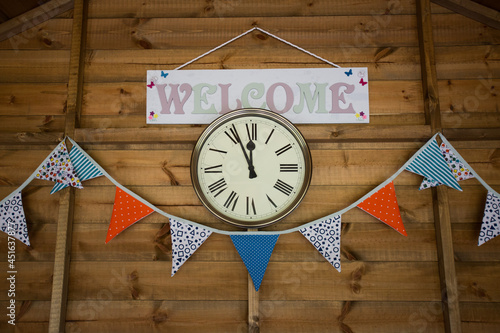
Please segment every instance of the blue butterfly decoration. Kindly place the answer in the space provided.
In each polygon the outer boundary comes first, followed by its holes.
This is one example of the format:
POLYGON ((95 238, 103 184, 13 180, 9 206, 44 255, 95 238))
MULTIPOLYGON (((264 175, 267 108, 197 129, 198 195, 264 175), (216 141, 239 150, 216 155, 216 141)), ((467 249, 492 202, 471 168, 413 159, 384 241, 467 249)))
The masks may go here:
POLYGON ((353 74, 352 69, 352 68, 347 72, 344 73, 348 76, 348 77, 353 74))
POLYGON ((161 75, 164 79, 165 78, 168 76, 168 73, 166 73, 163 71, 161 71, 161 75))

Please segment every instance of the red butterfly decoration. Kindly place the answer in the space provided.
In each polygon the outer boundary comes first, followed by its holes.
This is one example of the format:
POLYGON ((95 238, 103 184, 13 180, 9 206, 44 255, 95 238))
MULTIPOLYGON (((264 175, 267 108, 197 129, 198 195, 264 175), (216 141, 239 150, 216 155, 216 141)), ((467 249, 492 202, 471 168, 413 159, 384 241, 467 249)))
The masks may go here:
POLYGON ((147 87, 151 88, 156 85, 153 83, 155 82, 151 81, 151 84, 147 84, 147 87))
POLYGON ((369 82, 365 82, 362 77, 361 80, 358 82, 363 86, 364 86, 369 82))

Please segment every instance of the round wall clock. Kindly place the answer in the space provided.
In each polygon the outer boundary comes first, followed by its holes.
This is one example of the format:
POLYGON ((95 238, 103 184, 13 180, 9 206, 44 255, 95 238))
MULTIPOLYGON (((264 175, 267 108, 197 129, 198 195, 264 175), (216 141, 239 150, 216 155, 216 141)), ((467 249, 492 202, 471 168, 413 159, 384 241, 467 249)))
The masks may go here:
POLYGON ((224 114, 209 125, 201 135, 196 144, 191 157, 191 177, 194 188, 199 198, 206 208, 225 222, 241 227, 250 228, 267 226, 283 218, 299 205, 306 193, 310 183, 312 171, 311 155, 305 139, 294 125, 286 119, 273 111, 249 108, 237 110, 224 114))

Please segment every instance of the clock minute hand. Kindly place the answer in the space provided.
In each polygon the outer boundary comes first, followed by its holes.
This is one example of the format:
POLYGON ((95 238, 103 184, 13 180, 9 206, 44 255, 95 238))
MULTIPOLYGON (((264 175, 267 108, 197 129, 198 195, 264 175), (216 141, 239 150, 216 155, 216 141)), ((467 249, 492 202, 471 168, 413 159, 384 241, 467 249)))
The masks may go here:
POLYGON ((233 123, 232 126, 232 127, 234 131, 234 134, 236 138, 239 143, 242 150, 245 158, 247 162, 249 171, 250 171, 249 176, 249 178, 256 178, 257 176, 253 165, 252 160, 250 160, 243 145, 238 133, 233 123))

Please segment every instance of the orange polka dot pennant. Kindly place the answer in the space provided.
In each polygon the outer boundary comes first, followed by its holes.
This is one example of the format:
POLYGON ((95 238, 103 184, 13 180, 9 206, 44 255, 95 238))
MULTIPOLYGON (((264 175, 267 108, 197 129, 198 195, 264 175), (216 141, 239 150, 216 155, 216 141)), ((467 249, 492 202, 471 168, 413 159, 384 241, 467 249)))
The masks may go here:
POLYGON ((116 236, 130 226, 141 219, 152 213, 154 210, 125 192, 118 187, 116 187, 115 201, 114 202, 113 211, 109 227, 106 239, 106 243, 107 243, 116 236))
POLYGON ((385 223, 406 237, 407 234, 402 221, 393 182, 390 183, 356 206, 385 223))

